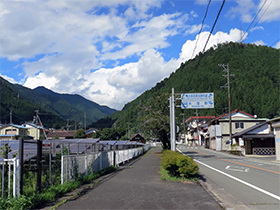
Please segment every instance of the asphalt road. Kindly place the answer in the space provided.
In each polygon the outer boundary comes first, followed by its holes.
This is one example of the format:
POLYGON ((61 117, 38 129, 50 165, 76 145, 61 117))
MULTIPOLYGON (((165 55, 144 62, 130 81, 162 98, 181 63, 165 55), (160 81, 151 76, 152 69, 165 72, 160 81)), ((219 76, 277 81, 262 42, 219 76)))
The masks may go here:
POLYGON ((56 209, 68 209, 132 209, 192 209, 219 210, 223 208, 216 202, 204 188, 195 182, 166 181, 162 181, 160 177, 161 147, 156 147, 148 152, 147 154, 139 158, 133 164, 126 167, 107 180, 80 197, 69 201, 56 209))
POLYGON ((254 159, 226 154, 222 152, 218 152, 200 147, 189 147, 181 145, 176 148, 187 155, 193 157, 200 167, 200 172, 210 180, 217 184, 218 186, 251 209, 280 209, 280 164, 274 163, 267 161, 262 161, 258 159, 254 159))

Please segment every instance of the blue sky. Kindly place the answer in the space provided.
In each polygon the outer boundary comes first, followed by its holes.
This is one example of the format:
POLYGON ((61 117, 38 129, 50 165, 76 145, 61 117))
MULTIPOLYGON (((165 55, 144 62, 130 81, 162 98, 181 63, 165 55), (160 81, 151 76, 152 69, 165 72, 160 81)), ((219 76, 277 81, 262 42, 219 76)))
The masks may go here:
MULTIPOLYGON (((17 83, 32 89, 40 85, 59 93, 66 93, 79 94, 92 101, 120 110, 124 105, 152 87, 158 82, 167 77, 179 67, 180 63, 192 58, 193 50, 195 55, 202 51, 222 3, 222 0, 212 0, 201 33, 198 34, 209 0, 182 0, 178 1, 144 0, 85 0, 81 1, 69 0, 25 0, 21 1, 0 1, 0 76, 13 83, 17 83)), ((280 48, 279 34, 280 30, 280 0, 226 0, 220 16, 209 41, 206 49, 223 42, 239 42, 250 43, 280 48)))

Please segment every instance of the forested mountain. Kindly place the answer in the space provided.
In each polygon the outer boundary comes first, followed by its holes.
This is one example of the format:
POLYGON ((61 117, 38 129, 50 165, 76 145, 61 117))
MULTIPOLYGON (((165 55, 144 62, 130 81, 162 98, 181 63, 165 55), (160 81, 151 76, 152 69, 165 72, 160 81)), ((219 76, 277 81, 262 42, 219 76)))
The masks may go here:
MULTIPOLYGON (((115 120, 114 125, 124 127, 130 126, 131 132, 139 132, 143 123, 143 107, 146 111, 150 100, 155 100, 155 97, 159 96, 165 93, 167 96, 161 102, 168 106, 168 98, 171 94, 172 87, 176 93, 193 93, 214 92, 214 96, 215 109, 199 109, 198 111, 200 116, 207 115, 213 115, 217 116, 228 112, 228 92, 227 88, 220 88, 226 85, 227 80, 224 76, 226 73, 223 68, 218 66, 218 64, 229 64, 230 74, 235 75, 230 77, 231 99, 231 110, 238 109, 259 117, 268 118, 272 118, 280 115, 280 67, 279 50, 265 46, 257 46, 253 44, 231 43, 221 44, 210 49, 203 54, 199 54, 193 59, 181 64, 179 68, 167 78, 159 82, 152 88, 141 95, 133 101, 125 105, 122 111, 114 113, 111 118, 115 120)), ((194 115, 195 110, 190 109, 185 110, 176 107, 176 121, 182 122, 183 115, 185 119, 194 115)), ((167 111, 166 115, 170 115, 167 111)))
POLYGON ((82 122, 83 124, 86 118, 87 125, 103 117, 105 117, 115 112, 115 110, 105 106, 101 106, 78 95, 64 94, 59 94, 47 89, 43 87, 39 87, 33 90, 16 84, 12 84, 0 77, 0 86, 1 88, 0 92, 1 106, 0 121, 3 123, 10 123, 10 110, 13 114, 13 123, 19 124, 26 121, 32 121, 35 114, 35 110, 39 110, 41 119, 42 119, 44 126, 58 128, 62 126, 66 127, 66 120, 69 120, 70 124, 82 122))

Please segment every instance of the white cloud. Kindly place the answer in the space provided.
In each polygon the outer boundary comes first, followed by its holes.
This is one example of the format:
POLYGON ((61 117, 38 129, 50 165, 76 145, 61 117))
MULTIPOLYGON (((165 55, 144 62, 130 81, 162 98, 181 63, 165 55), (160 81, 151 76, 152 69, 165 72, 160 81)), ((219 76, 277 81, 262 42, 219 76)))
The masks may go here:
MULTIPOLYGON (((280 19, 280 1, 278 0, 267 0, 266 4, 265 4, 261 13, 260 12, 260 17, 263 17, 260 20, 260 22, 264 22, 279 21, 280 19)), ((265 0, 261 0, 259 6, 259 10, 263 4, 265 0)))
MULTIPOLYGON (((198 32, 199 32, 199 31, 201 28, 201 24, 197 25, 188 26, 186 31, 184 32, 187 34, 194 34, 198 32)), ((204 29, 207 28, 209 27, 206 25, 204 25, 204 29)))
POLYGON ((275 48, 280 49, 280 42, 278 42, 275 46, 275 48))
POLYGON ((208 3, 209 0, 195 0, 195 3, 200 5, 204 5, 208 3))
MULTIPOLYGON (((180 54, 180 58, 182 62, 186 61, 186 60, 190 59, 193 53, 193 49, 195 48, 195 44, 199 36, 199 41, 196 48, 194 55, 196 55, 203 50, 204 46, 209 35, 209 32, 202 32, 201 34, 196 36, 196 40, 188 40, 182 47, 181 53, 180 54)), ((225 33, 220 31, 215 34, 211 36, 207 45, 206 50, 210 49, 213 46, 218 44, 219 43, 230 42, 230 41, 234 42, 239 41, 240 37, 240 30, 235 28, 236 29, 231 29, 229 33, 225 33)), ((245 39, 247 35, 245 33, 244 39, 245 39)))
MULTIPOLYGON (((72 63, 67 60, 59 62, 56 62, 54 57, 48 57, 41 59, 40 63, 26 63, 26 68, 38 68, 41 66, 45 66, 44 73, 28 78, 25 86, 34 87, 38 85, 46 84, 46 87, 61 93, 75 93, 80 94, 89 99, 103 105, 105 104, 116 109, 121 109, 124 104, 134 99, 146 90, 151 88, 158 82, 168 76, 179 67, 180 63, 190 59, 192 52, 190 49, 193 49, 195 44, 196 40, 188 40, 182 47, 182 51, 179 59, 172 59, 168 61, 165 61, 161 54, 154 49, 150 49, 144 52, 144 53, 137 62, 129 63, 113 68, 100 68, 99 70, 89 73, 90 66, 83 65, 84 69, 77 71, 74 70, 79 66, 75 66, 76 59, 72 63), (74 64, 73 68, 70 67, 74 64)), ((212 36, 208 44, 207 49, 214 45, 228 41, 238 41, 240 37, 240 31, 237 29, 233 29, 228 33, 218 32, 212 36)), ((196 49, 196 53, 202 50, 209 34, 209 32, 204 32, 200 34, 200 41, 196 49)))
POLYGON ((260 45, 266 45, 262 40, 259 40, 254 42, 252 43, 259 46, 260 45))
POLYGON ((255 9, 256 7, 253 1, 254 0, 236 0, 237 6, 233 7, 229 10, 227 14, 231 16, 231 18, 235 18, 236 16, 240 17, 240 18, 243 22, 248 23, 252 20, 253 17, 252 16, 253 14, 252 13, 255 9))
MULTIPOLYGON (((23 68, 25 75, 25 86, 32 88, 42 85, 59 93, 77 93, 102 105, 107 105, 113 108, 121 109, 124 104, 132 100, 164 78, 168 76, 179 67, 180 63, 190 59, 193 50, 198 37, 194 40, 188 40, 187 35, 197 33, 201 26, 192 22, 201 13, 197 13, 193 10, 188 14, 183 10, 182 12, 153 14, 159 12, 162 1, 156 0, 116 0, 112 1, 94 0, 73 1, 65 0, 50 0, 41 2, 33 1, 0 1, 0 57, 12 60, 20 60, 19 65, 23 68), (184 39, 179 58, 166 61, 160 51, 165 48, 172 48, 171 38, 175 38, 183 36, 184 39), (125 61, 129 59, 134 61, 125 61)), ((231 16, 242 14, 243 20, 248 22, 257 6, 250 0, 245 1, 237 0, 238 6, 231 8, 231 16)), ((218 32, 211 37, 206 49, 218 43, 229 41, 240 41, 240 30, 233 29, 228 33, 218 32)), ((194 54, 201 52, 210 32, 202 32, 194 54)), ((196 3, 205 5, 209 0, 197 0, 196 3)))
POLYGON ((193 16, 191 17, 196 17, 194 18, 198 17, 198 14, 194 11, 193 10, 189 13, 193 16))
POLYGON ((128 33, 127 19, 117 14, 113 8, 106 14, 96 15, 95 6, 104 6, 117 7, 121 4, 124 3, 136 13, 136 20, 145 17, 149 17, 146 15, 147 10, 153 7, 159 7, 162 1, 134 0, 102 1, 72 1, 62 0, 58 1, 52 0, 50 1, 44 1, 39 3, 35 2, 19 1, 0 1, 0 7, 4 12, 0 13, 0 26, 1 30, 0 37, 0 57, 6 57, 10 60, 17 60, 21 58, 31 58, 39 54, 49 54, 55 52, 71 51, 76 50, 70 43, 75 42, 79 44, 82 50, 86 48, 89 44, 94 44, 107 37, 121 39, 128 33), (89 11, 93 8, 93 11, 88 13, 85 11, 89 11))
POLYGON ((255 27, 250 30, 250 32, 252 32, 256 30, 263 30, 265 29, 261 26, 257 26, 259 27, 255 27))
POLYGON ((13 78, 11 78, 5 75, 2 75, 0 72, 0 76, 9 82, 13 84, 17 84, 17 80, 16 82, 13 78))
POLYGON ((227 14, 231 16, 233 18, 238 17, 245 23, 250 23, 256 15, 261 8, 262 6, 263 6, 263 7, 258 16, 256 20, 260 22, 260 23, 264 22, 279 21, 280 19, 280 12, 279 14, 280 8, 280 1, 278 0, 263 0, 259 1, 249 0, 235 0, 237 4, 237 6, 233 7, 229 10, 227 14), (264 7, 263 5, 264 3, 265 1, 265 3, 264 7))
POLYGON ((39 86, 43 86, 49 89, 51 89, 55 87, 55 86, 59 81, 58 79, 53 76, 50 77, 48 76, 44 73, 40 73, 36 76, 32 76, 28 77, 26 83, 25 81, 25 86, 31 88, 31 89, 35 88, 39 86))

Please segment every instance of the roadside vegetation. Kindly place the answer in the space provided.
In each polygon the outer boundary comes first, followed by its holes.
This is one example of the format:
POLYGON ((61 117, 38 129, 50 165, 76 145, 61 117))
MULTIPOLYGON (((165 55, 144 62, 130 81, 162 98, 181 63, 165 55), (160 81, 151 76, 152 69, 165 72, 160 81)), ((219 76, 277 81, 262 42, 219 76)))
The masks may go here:
MULTIPOLYGON (((98 178, 103 175, 105 175, 114 171, 116 167, 110 167, 98 172, 92 173, 86 176, 78 176, 75 180, 61 184, 54 185, 49 188, 44 190, 40 193, 38 193, 34 190, 33 192, 29 191, 25 193, 18 198, 6 199, 1 199, 0 202, 0 210, 25 210, 37 208, 42 206, 47 203, 52 202, 61 197, 65 194, 74 190, 84 184, 87 184, 98 178)), ((35 178, 34 183, 36 180, 35 178)))
POLYGON ((195 181, 199 180, 197 175, 199 171, 199 167, 198 166, 193 160, 193 159, 178 152, 168 150, 164 150, 163 153, 161 164, 161 178, 162 180, 183 181, 195 181))

